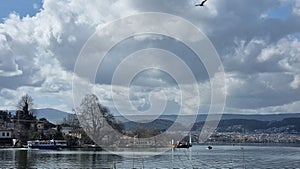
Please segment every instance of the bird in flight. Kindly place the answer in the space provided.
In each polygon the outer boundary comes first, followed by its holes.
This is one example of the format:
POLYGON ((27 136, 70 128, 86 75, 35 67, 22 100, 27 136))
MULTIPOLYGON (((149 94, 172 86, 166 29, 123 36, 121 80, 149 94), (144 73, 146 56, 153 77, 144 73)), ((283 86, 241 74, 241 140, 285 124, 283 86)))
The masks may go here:
POLYGON ((204 0, 199 4, 194 5, 196 6, 204 6, 204 3, 208 0, 204 0))

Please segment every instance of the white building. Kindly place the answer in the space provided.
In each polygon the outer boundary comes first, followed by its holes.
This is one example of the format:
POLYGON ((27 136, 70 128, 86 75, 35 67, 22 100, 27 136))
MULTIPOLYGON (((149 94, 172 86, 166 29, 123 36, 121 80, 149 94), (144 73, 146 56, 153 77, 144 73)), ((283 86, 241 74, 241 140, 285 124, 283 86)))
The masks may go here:
POLYGON ((11 129, 0 129, 0 146, 12 146, 12 138, 13 130, 11 129))
POLYGON ((8 129, 0 129, 0 139, 3 139, 12 138, 12 130, 8 129))

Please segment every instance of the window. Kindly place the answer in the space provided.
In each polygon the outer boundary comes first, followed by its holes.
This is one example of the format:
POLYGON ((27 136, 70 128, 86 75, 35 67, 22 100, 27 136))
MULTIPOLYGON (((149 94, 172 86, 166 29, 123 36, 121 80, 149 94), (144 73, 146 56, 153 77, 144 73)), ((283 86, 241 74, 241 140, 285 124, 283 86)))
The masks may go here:
POLYGON ((9 131, 8 133, 7 131, 6 136, 9 137, 10 135, 9 131))
POLYGON ((5 133, 3 131, 2 134, 3 138, 5 135, 5 133))

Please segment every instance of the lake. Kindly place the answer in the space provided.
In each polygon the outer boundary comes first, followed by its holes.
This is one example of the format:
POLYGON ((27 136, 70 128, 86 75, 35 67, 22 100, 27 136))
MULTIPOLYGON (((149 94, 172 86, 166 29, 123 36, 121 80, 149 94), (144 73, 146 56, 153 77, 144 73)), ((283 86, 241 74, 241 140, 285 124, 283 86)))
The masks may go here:
POLYGON ((300 168, 300 147, 254 146, 213 146, 213 150, 208 150, 206 145, 196 146, 196 145, 189 149, 177 149, 173 151, 171 150, 159 155, 151 156, 147 158, 143 158, 144 155, 149 155, 149 152, 143 152, 137 153, 133 151, 121 152, 134 158, 129 158, 111 154, 104 151, 63 150, 58 151, 50 150, 38 150, 16 149, 0 149, 0 156, 1 160, 0 164, 0 168, 113 168, 114 166, 119 169, 120 168, 205 168, 209 169, 214 168, 244 168, 244 164, 246 168, 300 168))

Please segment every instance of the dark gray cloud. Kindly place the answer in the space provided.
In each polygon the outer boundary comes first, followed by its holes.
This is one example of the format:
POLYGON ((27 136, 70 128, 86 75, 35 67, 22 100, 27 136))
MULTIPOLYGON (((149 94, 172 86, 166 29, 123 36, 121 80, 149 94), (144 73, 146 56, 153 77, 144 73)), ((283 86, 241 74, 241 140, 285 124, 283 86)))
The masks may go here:
MULTIPOLYGON (((141 50, 149 48, 156 48, 166 50, 174 54, 180 58, 191 70, 194 74, 196 79, 200 82, 208 80, 208 75, 206 70, 203 64, 197 55, 188 47, 181 42, 176 40, 172 38, 159 35, 148 34, 147 38, 139 39, 139 36, 132 37, 127 39, 115 46, 111 50, 105 57, 98 70, 96 82, 99 83, 110 84, 114 73, 117 68, 126 57, 135 52, 141 50)), ((145 78, 149 78, 148 82, 152 79, 156 78, 159 79, 164 80, 170 85, 174 84, 174 79, 170 79, 170 75, 166 74, 165 75, 161 72, 157 78, 155 74, 147 73, 142 75, 145 82, 145 78)), ((161 55, 161 59, 158 61, 153 60, 152 62, 167 63, 171 63, 168 59, 161 55)), ((185 75, 182 75, 182 79, 186 78, 185 75)), ((141 62, 137 64, 144 64, 141 62)), ((143 81, 139 83, 144 83, 143 81)))

